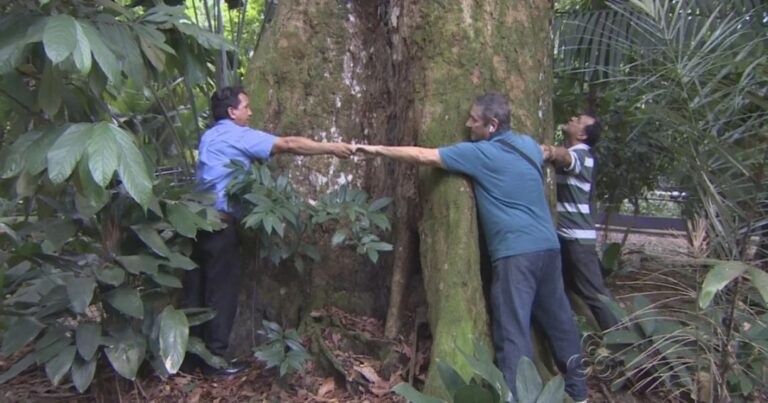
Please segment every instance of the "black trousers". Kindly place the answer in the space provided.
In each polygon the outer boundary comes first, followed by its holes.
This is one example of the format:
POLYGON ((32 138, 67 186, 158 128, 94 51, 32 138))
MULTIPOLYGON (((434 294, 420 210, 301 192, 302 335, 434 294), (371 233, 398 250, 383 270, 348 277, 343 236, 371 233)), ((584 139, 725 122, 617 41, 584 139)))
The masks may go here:
POLYGON ((216 316, 209 321, 191 328, 191 335, 202 338, 209 350, 214 354, 221 356, 226 352, 238 305, 238 296, 240 288, 241 270, 240 240, 236 225, 229 224, 225 229, 213 232, 199 231, 191 258, 197 263, 199 267, 186 273, 183 292, 182 307, 187 308, 209 307, 216 311, 216 316))
POLYGON ((575 240, 567 240, 569 239, 559 238, 561 249, 563 276, 566 290, 572 291, 586 303, 602 330, 609 329, 619 322, 607 305, 599 298, 600 294, 612 299, 612 295, 605 285, 602 275, 600 263, 596 252, 595 245, 582 244, 575 240))

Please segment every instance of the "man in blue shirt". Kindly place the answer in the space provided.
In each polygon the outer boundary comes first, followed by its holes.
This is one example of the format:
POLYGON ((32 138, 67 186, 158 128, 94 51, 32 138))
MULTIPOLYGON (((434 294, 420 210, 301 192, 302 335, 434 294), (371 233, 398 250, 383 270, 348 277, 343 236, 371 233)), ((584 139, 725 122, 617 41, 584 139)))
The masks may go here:
MULTIPOLYGON (((345 143, 321 143, 302 137, 280 137, 250 128, 249 122, 252 115, 248 97, 241 87, 225 87, 215 92, 211 97, 211 112, 216 123, 204 133, 200 141, 196 177, 199 191, 212 192, 216 195, 215 205, 227 227, 215 232, 199 231, 192 256, 199 268, 187 273, 182 304, 185 308, 210 307, 217 312, 213 319, 194 329, 193 334, 200 335, 208 348, 215 355, 223 356, 226 350, 237 309, 241 266, 240 241, 236 227, 240 214, 239 209, 227 201, 226 188, 234 172, 226 166, 234 159, 249 164, 256 160, 265 160, 274 154, 288 153, 302 155, 330 154, 340 158, 348 158, 353 152, 352 146, 345 143)), ((211 375, 233 375, 242 371, 244 366, 231 364, 227 367, 217 369, 201 363, 204 373, 211 375)))
POLYGON ((537 143, 527 135, 514 133, 510 128, 509 101, 505 95, 487 94, 477 98, 472 106, 466 125, 471 131, 472 142, 464 142, 437 149, 416 147, 356 146, 356 150, 405 162, 443 168, 449 171, 468 175, 473 181, 478 211, 493 264, 493 279, 491 287, 492 327, 497 362, 509 386, 515 386, 517 364, 522 355, 533 358, 531 338, 531 319, 535 319, 542 325, 553 347, 556 364, 565 377, 567 393, 577 402, 585 402, 587 395, 586 383, 582 368, 579 334, 564 289, 560 263, 559 245, 546 199, 541 169, 542 153, 537 143))

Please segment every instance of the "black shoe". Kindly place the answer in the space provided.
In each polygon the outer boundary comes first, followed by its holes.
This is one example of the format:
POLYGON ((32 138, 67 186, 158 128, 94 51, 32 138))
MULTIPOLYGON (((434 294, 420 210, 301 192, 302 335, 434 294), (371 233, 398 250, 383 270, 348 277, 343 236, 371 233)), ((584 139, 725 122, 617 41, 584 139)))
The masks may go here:
POLYGON ((233 362, 222 368, 216 368, 207 364, 204 364, 201 366, 203 374, 206 376, 217 377, 224 377, 233 376, 238 374, 250 368, 250 364, 241 362, 233 362))

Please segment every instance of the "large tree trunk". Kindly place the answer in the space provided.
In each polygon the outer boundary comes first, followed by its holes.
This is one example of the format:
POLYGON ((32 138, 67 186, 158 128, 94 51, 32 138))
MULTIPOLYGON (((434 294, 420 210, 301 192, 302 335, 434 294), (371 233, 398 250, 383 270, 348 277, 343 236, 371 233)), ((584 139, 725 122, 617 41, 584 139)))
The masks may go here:
MULTIPOLYGON (((252 60, 247 79, 255 125, 283 134, 298 134, 317 139, 438 147, 467 139, 464 124, 474 97, 490 90, 508 95, 512 101, 512 127, 542 140, 552 135, 550 22, 552 5, 549 0, 435 1, 396 0, 376 2, 319 0, 313 1, 281 0, 252 60)), ((327 253, 301 285, 310 297, 303 312, 324 301, 316 296, 342 292, 369 294, 368 301, 382 300, 381 281, 389 276, 393 286, 387 333, 397 334, 402 290, 419 260, 412 258, 417 244, 428 304, 428 318, 433 337, 432 363, 439 359, 454 366, 467 376, 470 371, 457 349, 472 351, 472 337, 490 346, 488 322, 482 290, 477 219, 470 181, 432 168, 420 170, 383 160, 346 163, 323 158, 305 159, 291 167, 292 178, 309 193, 336 187, 341 174, 375 194, 395 196, 395 256, 377 269, 351 254, 327 253), (394 261, 394 274, 386 269, 394 261)), ((431 364, 426 386, 427 392, 443 396, 443 386, 431 364)))

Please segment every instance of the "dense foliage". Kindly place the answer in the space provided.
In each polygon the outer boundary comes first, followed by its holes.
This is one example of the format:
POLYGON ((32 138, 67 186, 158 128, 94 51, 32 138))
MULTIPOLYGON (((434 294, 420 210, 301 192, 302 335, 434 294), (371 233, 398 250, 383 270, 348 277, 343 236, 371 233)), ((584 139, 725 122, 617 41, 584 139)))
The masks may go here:
MULTIPOLYGON (((85 391, 94 378, 97 362, 104 356, 119 375, 132 380, 147 361, 161 377, 177 372, 187 351, 194 352, 213 365, 222 364, 221 358, 212 356, 199 339, 189 336, 189 328, 213 317, 207 309, 174 309, 175 289, 181 288, 180 273, 196 267, 188 257, 197 230, 218 230, 222 225, 208 195, 196 195, 190 187, 192 148, 200 132, 206 99, 198 95, 212 88, 212 67, 220 55, 236 50, 225 39, 196 25, 182 7, 170 7, 157 1, 129 9, 111 0, 82 1, 3 2, 0 23, 0 206, 0 271, 3 275, 0 323, 4 330, 0 354, 16 359, 14 365, 0 376, 1 384, 33 365, 43 366, 54 385, 69 375, 80 392, 85 391)), ((361 250, 371 256, 388 245, 381 243, 378 248, 361 250)), ((389 225, 387 219, 377 211, 380 229, 389 225)), ((355 205, 369 210, 366 196, 355 205)))

